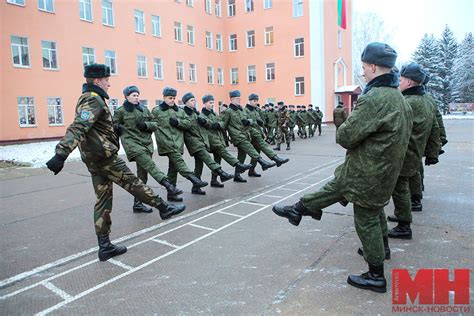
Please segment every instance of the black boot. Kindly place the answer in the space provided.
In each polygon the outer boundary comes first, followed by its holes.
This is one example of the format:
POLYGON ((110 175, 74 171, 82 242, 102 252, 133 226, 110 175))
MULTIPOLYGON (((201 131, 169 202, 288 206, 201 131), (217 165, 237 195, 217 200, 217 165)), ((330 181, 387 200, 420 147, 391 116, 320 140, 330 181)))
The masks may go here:
POLYGON ((211 187, 223 188, 224 186, 224 184, 220 183, 217 179, 217 175, 212 174, 211 178, 211 182, 210 183, 211 187))
POLYGON ((287 163, 289 160, 289 158, 281 158, 277 156, 275 156, 271 159, 276 162, 277 167, 279 167, 283 164, 287 163))
POLYGON ((291 150, 290 143, 287 143, 286 151, 287 150, 291 150))
MULTIPOLYGON (((390 260, 391 256, 391 251, 389 247, 388 238, 387 236, 384 236, 383 239, 384 246, 385 260, 390 260)), ((363 249, 364 248, 360 247, 357 252, 359 255, 363 256, 363 249)))
POLYGON ((347 282, 351 285, 358 288, 362 289, 369 290, 379 293, 385 293, 387 289, 385 288, 387 287, 386 280, 384 276, 384 268, 383 264, 379 265, 371 265, 369 262, 369 271, 360 275, 349 275, 347 282))
POLYGON ((388 221, 392 222, 396 222, 398 223, 399 221, 398 217, 395 215, 388 215, 387 218, 388 221))
POLYGON ((252 165, 250 164, 245 164, 238 162, 234 165, 236 172, 241 173, 242 173, 252 168, 252 165))
POLYGON ((340 201, 338 202, 344 207, 345 207, 350 203, 344 198, 340 201))
POLYGON ((421 212, 422 210, 422 205, 421 200, 412 200, 411 205, 411 211, 414 212, 421 212))
POLYGON ((233 175, 230 174, 226 172, 221 169, 219 169, 216 171, 217 175, 219 175, 221 182, 225 182, 233 178, 233 175))
POLYGON ((302 216, 307 215, 312 217, 313 219, 320 220, 322 215, 322 210, 318 210, 314 212, 310 212, 310 210, 305 207, 301 201, 295 203, 297 204, 286 206, 276 206, 278 205, 273 206, 272 210, 276 215, 287 218, 292 225, 298 226, 302 218, 302 216))
POLYGON ((193 174, 190 175, 186 178, 191 181, 193 185, 193 187, 201 188, 207 186, 208 184, 208 183, 201 180, 195 175, 193 174))
POLYGON ((177 195, 172 195, 168 193, 167 196, 167 201, 172 202, 182 202, 183 200, 183 198, 177 195))
POLYGON ((183 191, 177 188, 176 187, 176 186, 167 179, 165 179, 161 181, 160 184, 165 187, 168 193, 168 194, 173 195, 179 195, 183 193, 183 191))
POLYGON ((412 238, 412 231, 410 227, 410 223, 409 222, 405 222, 399 221, 398 225, 395 227, 389 230, 388 235, 388 237, 393 238, 411 240, 412 238))
POLYGON ((264 158, 259 157, 257 160, 257 161, 261 166, 263 171, 264 171, 275 166, 277 164, 275 163, 271 163, 263 159, 264 158))
POLYGON ((201 195, 206 195, 206 192, 201 189, 202 188, 196 187, 192 187, 192 191, 191 192, 192 194, 201 195))
POLYGON ((158 207, 159 212, 160 210, 160 216, 162 220, 164 220, 168 219, 173 216, 179 214, 185 210, 186 206, 183 204, 169 204, 163 201, 162 202, 158 207))
POLYGON ((249 169, 248 176, 251 177, 261 177, 261 174, 259 174, 255 171, 255 167, 251 167, 253 168, 249 169))
POLYGON ((109 235, 98 235, 98 243, 99 247, 98 256, 100 261, 106 261, 111 258, 115 256, 120 255, 126 252, 127 252, 127 248, 124 246, 118 246, 114 245, 110 242, 109 235))
POLYGON ((234 175, 233 181, 235 182, 242 183, 246 183, 247 181, 246 179, 242 178, 242 176, 236 171, 234 175))
POLYGON ((133 208, 133 212, 136 213, 152 213, 153 211, 153 209, 145 205, 140 201, 136 198, 134 200, 133 208))
POLYGON ((277 150, 280 151, 281 149, 281 144, 279 143, 278 142, 277 147, 273 148, 273 150, 277 150))

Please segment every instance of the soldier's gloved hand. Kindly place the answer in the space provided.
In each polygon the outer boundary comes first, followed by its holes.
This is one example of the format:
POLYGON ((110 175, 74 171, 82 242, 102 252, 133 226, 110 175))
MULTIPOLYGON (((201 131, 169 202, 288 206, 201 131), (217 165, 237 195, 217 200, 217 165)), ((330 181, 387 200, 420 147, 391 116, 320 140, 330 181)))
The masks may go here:
POLYGON ((207 120, 201 117, 199 117, 198 116, 197 121, 200 126, 205 126, 207 124, 207 120))
POLYGON ((54 172, 54 175, 56 175, 62 170, 64 166, 64 161, 67 159, 62 156, 58 154, 56 154, 47 162, 46 163, 47 168, 54 172))
POLYGON ((178 127, 179 123, 178 119, 174 118, 175 117, 170 117, 169 122, 172 127, 178 127))
POLYGON ((262 120, 258 119, 257 118, 257 122, 259 126, 263 127, 264 123, 262 120))
POLYGON ((425 165, 427 166, 437 164, 439 162, 438 158, 434 158, 426 157, 425 160, 425 165))
POLYGON ((445 139, 441 141, 442 145, 443 146, 449 142, 447 141, 449 140, 445 139))
POLYGON ((247 119, 242 119, 242 121, 241 121, 244 126, 250 126, 251 124, 251 122, 247 119))
POLYGON ((119 136, 121 136, 123 133, 125 129, 126 128, 122 125, 120 124, 115 124, 114 127, 115 133, 119 136))
POLYGON ((445 152, 443 149, 439 149, 439 155, 446 153, 445 152))
POLYGON ((137 129, 139 129, 141 131, 147 131, 147 126, 145 122, 141 121, 139 122, 137 122, 136 125, 137 129))
POLYGON ((216 122, 212 124, 211 128, 215 130, 220 130, 221 128, 220 124, 216 122))

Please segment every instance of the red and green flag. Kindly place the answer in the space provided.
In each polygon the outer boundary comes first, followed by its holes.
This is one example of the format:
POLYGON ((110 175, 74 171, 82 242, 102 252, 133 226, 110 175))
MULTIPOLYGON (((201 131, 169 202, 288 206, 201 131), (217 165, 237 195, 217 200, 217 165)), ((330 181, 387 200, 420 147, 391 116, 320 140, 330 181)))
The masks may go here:
POLYGON ((338 0, 338 24, 342 29, 346 29, 346 0, 338 0))

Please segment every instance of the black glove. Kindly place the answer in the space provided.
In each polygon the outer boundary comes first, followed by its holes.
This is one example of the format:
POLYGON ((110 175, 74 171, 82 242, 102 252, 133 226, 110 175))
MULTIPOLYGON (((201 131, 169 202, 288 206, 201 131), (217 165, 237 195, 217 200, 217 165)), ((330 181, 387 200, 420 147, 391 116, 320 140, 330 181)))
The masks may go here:
POLYGON ((179 123, 178 119, 174 118, 175 117, 170 117, 169 122, 172 127, 178 127, 179 123))
POLYGON ((445 139, 441 141, 442 145, 443 146, 449 142, 447 141, 449 140, 445 139))
POLYGON ((264 123, 262 120, 258 119, 257 118, 257 122, 259 126, 263 127, 264 123))
POLYGON ((120 124, 115 124, 114 127, 115 133, 119 136, 121 136, 123 133, 125 129, 126 128, 122 125, 120 124))
POLYGON ((426 157, 425 160, 425 165, 427 166, 437 164, 439 162, 438 158, 434 158, 426 157))
POLYGON ((446 152, 442 149, 439 150, 439 155, 443 154, 446 152))
POLYGON ((52 171, 53 171, 56 176, 64 167, 64 161, 67 159, 61 156, 62 155, 54 154, 56 155, 47 162, 46 161, 46 166, 52 171))
POLYGON ((201 117, 199 117, 198 116, 197 121, 199 125, 204 127, 205 125, 206 127, 207 121, 207 120, 201 117))
POLYGON ((215 130, 220 130, 221 128, 220 124, 216 122, 212 124, 211 128, 215 130))
POLYGON ((247 119, 242 119, 242 121, 241 121, 244 126, 250 126, 251 124, 251 122, 247 119))
POLYGON ((139 122, 137 122, 136 125, 137 129, 139 129, 141 131, 147 131, 147 126, 145 122, 141 121, 139 122))

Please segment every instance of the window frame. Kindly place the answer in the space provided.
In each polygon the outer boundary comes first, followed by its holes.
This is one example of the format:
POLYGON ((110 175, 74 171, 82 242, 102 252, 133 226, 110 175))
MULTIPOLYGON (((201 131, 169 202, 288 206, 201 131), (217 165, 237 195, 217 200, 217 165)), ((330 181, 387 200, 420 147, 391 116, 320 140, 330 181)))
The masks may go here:
POLYGON ((148 58, 144 55, 137 55, 137 74, 138 78, 148 78, 147 59, 148 58), (144 75, 139 73, 141 72, 140 71, 143 67, 144 65, 144 75), (143 60, 140 59, 142 56, 143 60))
POLYGON ((21 97, 17 97, 17 103, 18 123, 20 127, 20 128, 37 127, 36 110, 35 103, 34 101, 35 97, 19 96, 21 97), (27 123, 22 124, 20 118, 21 120, 20 111, 20 106, 25 107, 25 111, 27 122, 27 123), (29 123, 29 107, 33 107, 33 114, 34 122, 33 124, 29 123), (20 105, 20 98, 27 98, 27 101, 32 100, 32 104, 30 105, 29 103, 20 105))
POLYGON ((230 68, 230 84, 233 85, 237 85, 239 84, 238 73, 238 67, 234 67, 230 68), (236 74, 235 83, 234 80, 234 72, 236 74), (236 70, 235 72, 232 70, 236 70))
POLYGON ((116 52, 117 51, 110 50, 104 50, 104 62, 106 65, 110 67, 110 74, 113 75, 118 75, 117 55, 116 52), (113 70, 112 63, 109 64, 108 62, 109 60, 113 60, 114 63, 115 71, 111 71, 113 70), (107 56, 107 53, 109 52, 113 53, 113 57, 107 56))
POLYGON ((44 49, 48 51, 48 57, 50 61, 52 58, 52 52, 56 53, 55 54, 56 62, 56 67, 45 67, 44 64, 44 58, 42 63, 43 69, 48 70, 55 71, 59 70, 59 63, 57 46, 57 42, 53 41, 45 40, 41 40, 42 58, 43 58, 44 49), (48 48, 43 47, 43 42, 54 43, 55 47, 54 49, 48 48))
POLYGON ((248 65, 247 68, 247 83, 256 83, 257 79, 257 72, 256 65, 248 65), (254 80, 252 82, 250 79, 251 70, 254 74, 253 75, 254 80), (253 69, 250 69, 250 67, 253 67, 253 69))
POLYGON ((297 58, 301 58, 305 56, 304 49, 304 37, 299 37, 294 39, 294 57, 297 58), (300 40, 301 38, 302 42, 298 43, 295 41, 300 40), (303 53, 299 55, 296 53, 301 52, 303 53))
POLYGON ((28 40, 28 37, 19 36, 15 35, 10 35, 10 44, 12 56, 12 61, 13 67, 18 68, 31 68, 31 59, 28 40), (26 52, 28 59, 28 65, 24 65, 22 61, 23 49, 25 46, 26 48, 26 52), (14 59, 14 52, 13 47, 17 47, 18 51, 19 60, 20 62, 19 64, 15 64, 14 59), (26 44, 19 44, 13 43, 13 37, 15 37, 19 38, 21 43, 21 39, 26 39, 26 44))
POLYGON ((38 0, 38 10, 44 12, 51 13, 55 13, 55 9, 54 0, 42 0, 38 0), (51 10, 47 10, 46 7, 46 2, 49 1, 51 4, 52 9, 51 10), (40 1, 45 7, 46 8, 41 8, 40 5, 40 1))
POLYGON ((194 46, 195 44, 195 30, 194 26, 190 25, 187 25, 187 44, 194 46))
POLYGON ((83 21, 89 22, 93 22, 93 13, 92 4, 92 0, 79 0, 80 12, 80 20, 83 21), (90 10, 90 19, 91 20, 87 19, 86 8, 87 4, 90 10), (85 18, 81 17, 81 10, 84 5, 84 12, 85 18))
POLYGON ((269 27, 265 27, 264 32, 264 44, 265 46, 269 46, 274 44, 274 27, 272 26, 267 26, 269 27), (272 42, 268 42, 267 39, 270 39, 271 41, 272 42), (269 28, 271 28, 272 29, 268 31, 269 28))
POLYGON ((174 21, 174 41, 182 43, 182 23, 180 22, 174 21), (177 38, 178 36, 179 34, 179 39, 177 38), (177 25, 178 23, 179 25, 179 26, 177 25))
POLYGON ((146 20, 144 11, 136 9, 134 9, 134 25, 135 33, 141 34, 145 34, 146 32, 146 20), (143 30, 137 30, 137 25, 139 28, 140 24, 143 30), (141 13, 141 17, 136 15, 140 13, 141 13), (141 24, 140 22, 141 19, 141 24))
POLYGON ((153 37, 156 37, 161 38, 162 34, 161 33, 161 17, 157 15, 152 14, 151 17, 152 26, 152 30, 151 32, 153 37))
POLYGON ((217 68, 217 85, 224 85, 224 72, 223 68, 217 68))
POLYGON ((62 98, 58 97, 48 97, 46 98, 47 104, 48 122, 48 126, 64 126, 64 109, 63 105, 62 98), (58 107, 61 109, 61 123, 50 123, 50 117, 49 113, 50 107, 53 107, 55 122, 56 122, 57 117, 57 113, 56 111, 58 107), (60 100, 60 104, 50 104, 50 101, 51 99, 60 100))
POLYGON ((197 67, 195 63, 189 63, 188 66, 188 70, 189 82, 192 83, 197 83, 197 67), (194 67, 191 67, 192 66, 194 67))
POLYGON ((208 31, 206 31, 206 36, 205 34, 206 41, 205 39, 206 44, 206 48, 212 50, 213 48, 213 41, 212 32, 208 31))
POLYGON ((82 46, 82 50, 83 66, 93 63, 95 63, 97 59, 96 58, 96 52, 95 48, 82 46), (84 53, 84 49, 90 49, 94 52, 92 54, 88 53, 84 53), (84 57, 87 57, 87 63, 84 63, 84 57), (90 56, 93 56, 93 60, 91 63, 90 59, 90 56))
POLYGON ((276 78, 276 74, 275 67, 276 69, 275 62, 270 62, 265 64, 265 75, 266 81, 274 81, 276 78), (272 76, 274 77, 269 79, 269 70, 271 70, 270 73, 270 74, 274 75, 272 76), (272 66, 268 67, 270 66, 268 65, 274 65, 272 66))
POLYGON ((304 96, 305 94, 305 83, 304 76, 299 76, 301 77, 295 77, 294 80, 294 92, 295 96, 304 96), (302 81, 296 81, 301 78, 302 78, 302 81), (299 89, 299 93, 297 92, 299 89))
POLYGON ((236 16, 236 4, 235 0, 231 0, 227 0, 227 16, 230 17, 236 16), (232 1, 232 3, 230 2, 232 1))
POLYGON ((246 48, 255 48, 256 44, 255 34, 255 30, 249 30, 247 31, 246 32, 246 48), (251 47, 249 44, 249 40, 251 41, 253 45, 251 47), (249 32, 253 32, 253 34, 249 36, 249 32))
POLYGON ((113 4, 112 0, 101 0, 102 18, 102 24, 109 27, 115 27, 115 21, 113 4), (110 10, 110 16, 112 21, 111 25, 109 22, 108 24, 109 15, 107 14, 110 10), (104 3, 108 3, 110 4, 110 8, 104 6, 104 3), (106 17, 107 21, 104 21, 104 17, 106 17))
POLYGON ((163 68, 163 58, 153 57, 153 71, 154 79, 157 80, 163 80, 164 75, 163 68))
POLYGON ((176 61, 176 80, 179 82, 183 82, 185 81, 185 77, 184 62, 178 61, 176 61), (181 69, 181 74, 182 78, 180 80, 179 77, 180 71, 181 69))
POLYGON ((237 34, 235 33, 231 34, 229 34, 229 52, 233 52, 237 51, 237 34), (236 36, 233 38, 231 37, 236 36), (233 42, 234 44, 234 45, 232 44, 233 42))

